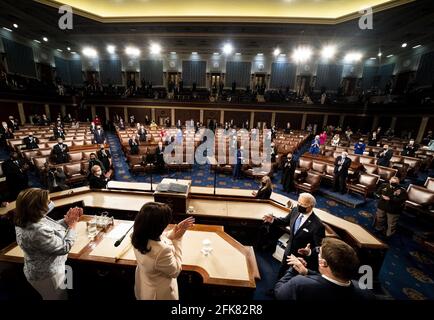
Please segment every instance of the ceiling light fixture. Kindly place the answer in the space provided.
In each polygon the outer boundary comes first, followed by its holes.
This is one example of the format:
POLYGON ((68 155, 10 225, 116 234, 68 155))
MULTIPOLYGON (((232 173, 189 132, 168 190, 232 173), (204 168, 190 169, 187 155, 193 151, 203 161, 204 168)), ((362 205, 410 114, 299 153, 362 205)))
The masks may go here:
POLYGON ((32 40, 35 42, 39 44, 41 43, 41 41, 34 39, 36 40, 32 40))
POLYGON ((162 49, 160 45, 156 43, 152 43, 154 44, 151 44, 150 49, 151 54, 158 54, 160 53, 162 49))
POLYGON ((299 47, 294 50, 293 53, 292 57, 295 62, 300 63, 308 61, 312 55, 312 50, 308 47, 299 47))
POLYGON ((393 54, 391 54, 386 57, 389 58, 393 57, 393 54))
POLYGON ((345 55, 344 60, 347 62, 356 62, 361 60, 362 56, 362 54, 358 52, 350 52, 345 55))
POLYGON ((407 43, 404 43, 400 46, 403 48, 407 47, 407 43))
POLYGON ((84 56, 91 58, 96 58, 98 55, 97 51, 94 49, 90 47, 87 47, 83 48, 82 52, 84 56))
POLYGON ((321 52, 321 56, 325 59, 330 59, 334 57, 336 53, 336 47, 334 46, 324 46, 321 52))
POLYGON ((107 45, 107 48, 106 49, 109 54, 114 54, 116 50, 116 47, 113 45, 107 45))
POLYGON ((275 48, 273 52, 274 57, 275 56, 279 56, 281 52, 282 51, 278 48, 275 48))
POLYGON ((126 47, 125 49, 125 53, 130 56, 135 57, 139 56, 141 52, 140 49, 139 49, 135 47, 126 47))
POLYGON ((227 44, 224 44, 223 48, 223 52, 226 56, 227 55, 231 54, 233 50, 233 46, 229 43, 225 43, 227 44))
POLYGON ((47 37, 43 37, 42 39, 44 42, 48 42, 48 38, 47 37))
POLYGON ((414 46, 411 48, 415 49, 421 47, 420 43, 419 45, 414 46))
POLYGON ((3 27, 3 29, 9 32, 12 32, 12 30, 6 27, 3 27))
POLYGON ((14 23, 13 26, 13 27, 17 29, 19 27, 18 24, 14 23))

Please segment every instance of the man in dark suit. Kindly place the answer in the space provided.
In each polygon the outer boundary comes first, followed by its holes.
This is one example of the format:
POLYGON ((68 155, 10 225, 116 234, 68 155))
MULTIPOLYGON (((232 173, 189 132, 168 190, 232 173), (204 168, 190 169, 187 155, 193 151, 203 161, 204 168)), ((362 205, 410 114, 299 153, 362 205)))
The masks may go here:
POLYGON ((139 139, 139 141, 146 142, 147 131, 146 130, 144 126, 142 125, 141 125, 138 131, 139 139))
POLYGON ((65 139, 65 134, 63 129, 62 126, 58 125, 53 129, 54 137, 57 139, 61 138, 62 140, 65 139))
POLYGON ((402 156, 415 157, 415 154, 418 149, 418 145, 413 142, 415 142, 414 139, 411 139, 408 144, 404 147, 402 152, 401 153, 402 156))
POLYGON ((6 183, 8 187, 12 200, 15 200, 20 192, 28 188, 29 187, 28 182, 28 177, 26 172, 28 168, 28 165, 23 163, 19 158, 17 152, 12 152, 10 157, 11 158, 2 163, 2 170, 6 178, 6 183))
POLYGON ((335 165, 334 172, 334 191, 339 192, 343 194, 345 193, 346 181, 348 175, 348 171, 351 165, 351 160, 348 156, 347 152, 343 151, 341 155, 336 158, 334 165, 335 165))
POLYGON ((137 139, 130 136, 129 142, 130 150, 130 154, 135 155, 137 155, 139 152, 139 141, 137 139))
POLYGON ((233 179, 239 179, 241 176, 241 172, 243 161, 244 154, 243 147, 244 146, 240 146, 240 147, 236 152, 236 163, 234 164, 233 173, 233 179))
POLYGON ((100 125, 98 125, 96 130, 94 134, 94 140, 96 144, 104 144, 106 139, 105 134, 100 125))
POLYGON ((164 151, 165 149, 162 142, 158 142, 158 146, 156 149, 156 166, 158 171, 162 171, 164 168, 164 163, 165 165, 164 158, 164 151))
POLYGON ((303 259, 292 256, 287 260, 291 267, 287 272, 277 283, 274 290, 275 296, 278 300, 321 301, 351 301, 370 300, 374 299, 374 295, 368 290, 362 290, 357 281, 351 281, 356 274, 359 266, 359 260, 356 253, 353 248, 341 240, 332 238, 325 238, 322 242, 319 252, 317 261, 319 273, 308 269, 303 259))
POLYGON ((105 170, 108 171, 110 170, 112 162, 111 161, 111 155, 109 150, 106 150, 103 144, 100 145, 100 150, 97 151, 97 157, 98 159, 102 164, 105 170))
POLYGON ((290 213, 284 218, 277 218, 270 214, 264 216, 263 218, 264 222, 269 223, 275 226, 290 227, 290 236, 284 254, 279 272, 279 278, 281 278, 285 273, 289 266, 287 262, 288 256, 292 255, 301 256, 305 258, 310 268, 314 270, 317 268, 315 257, 318 248, 321 244, 322 239, 325 237, 325 228, 321 221, 315 214, 313 210, 316 204, 316 200, 310 193, 301 193, 298 199, 298 204, 296 208, 292 209, 290 213))
POLYGON ((38 143, 38 139, 35 137, 34 137, 32 132, 30 132, 27 137, 23 139, 23 144, 24 144, 27 146, 24 148, 29 149, 37 149, 39 148, 38 143))
POLYGON ((393 155, 393 151, 391 149, 390 150, 388 145, 384 145, 383 147, 383 151, 379 152, 377 155, 378 160, 377 161, 377 165, 381 166, 388 167, 390 163, 390 159, 391 159, 393 155))
POLYGON ((106 189, 108 180, 104 175, 101 168, 97 165, 95 165, 91 167, 91 174, 89 177, 89 187, 92 189, 106 189))
POLYGON ((53 159, 56 164, 60 164, 65 163, 69 161, 69 157, 68 155, 69 149, 67 145, 63 144, 63 142, 62 138, 58 138, 58 144, 57 144, 54 146, 52 151, 53 159))
POLYGON ((90 156, 89 164, 89 168, 91 169, 95 166, 97 166, 102 170, 102 174, 104 174, 106 173, 106 169, 101 161, 98 159, 97 158, 95 153, 91 153, 90 156))

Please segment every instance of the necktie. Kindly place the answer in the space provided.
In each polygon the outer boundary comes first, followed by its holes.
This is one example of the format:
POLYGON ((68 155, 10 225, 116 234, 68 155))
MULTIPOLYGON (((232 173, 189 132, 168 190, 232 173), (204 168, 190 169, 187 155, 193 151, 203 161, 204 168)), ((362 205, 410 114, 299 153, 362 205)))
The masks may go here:
POLYGON ((294 234, 297 233, 298 229, 300 228, 302 219, 303 219, 303 215, 301 214, 300 214, 296 221, 294 225, 294 234))

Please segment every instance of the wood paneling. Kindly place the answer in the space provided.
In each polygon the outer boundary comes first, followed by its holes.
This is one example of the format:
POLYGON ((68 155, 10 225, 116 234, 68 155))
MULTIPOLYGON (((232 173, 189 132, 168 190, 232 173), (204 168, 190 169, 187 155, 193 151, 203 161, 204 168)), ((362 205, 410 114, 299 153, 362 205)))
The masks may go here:
POLYGON ((321 132, 323 125, 323 115, 321 114, 308 114, 306 118, 306 125, 307 127, 310 123, 312 126, 313 127, 316 123, 317 127, 317 133, 321 132))
POLYGON ((14 118, 19 119, 19 114, 18 107, 17 103, 13 102, 0 102, 0 121, 6 121, 10 115, 14 116, 14 118))
MULTIPOLYGON (((373 117, 371 116, 367 117, 349 116, 345 116, 343 124, 343 128, 345 128, 348 126, 353 130, 351 131, 356 132, 359 130, 363 133, 367 133, 371 131, 373 121, 373 117)), ((385 128, 383 132, 386 130, 385 128)))
POLYGON ((155 115, 156 119, 155 120, 157 124, 161 124, 160 119, 169 118, 171 121, 171 109, 155 109, 155 115))
MULTIPOLYGON (((383 133, 387 131, 387 129, 391 127, 391 123, 392 119, 391 117, 380 117, 378 124, 378 126, 382 128, 383 133)), ((372 128, 372 124, 370 128, 369 126, 369 130, 373 129, 372 128)))
POLYGON ((29 103, 25 103, 23 104, 24 108, 24 111, 26 119, 26 122, 30 122, 30 117, 35 114, 39 114, 40 115, 44 113, 45 113, 45 108, 44 104, 29 103))
POLYGON ((254 123, 256 126, 258 122, 265 122, 268 128, 271 128, 271 123, 272 113, 268 112, 255 112, 254 117, 254 123))
POLYGON ((220 110, 204 110, 204 117, 203 121, 206 126, 208 124, 210 119, 212 119, 215 121, 219 122, 220 120, 220 110))
MULTIPOLYGON (((150 108, 128 108, 128 114, 129 116, 134 115, 135 117, 136 122, 144 123, 146 115, 147 117, 148 115, 148 119, 151 120, 151 113, 152 113, 150 108)), ((117 111, 116 111, 120 117, 121 116, 123 115, 123 110, 121 114, 117 111)), ((110 114, 111 118, 112 118, 111 112, 110 114)))
POLYGON ((421 122, 421 118, 419 117, 399 117, 397 120, 394 131, 396 136, 401 137, 407 137, 410 132, 412 138, 416 138, 421 122))
POLYGON ((331 125, 336 127, 337 126, 339 125, 339 121, 340 117, 339 115, 330 115, 328 116, 327 125, 331 125))
POLYGON ((178 120, 181 120, 182 125, 185 125, 185 123, 188 119, 189 120, 193 119, 195 123, 199 121, 200 119, 200 110, 182 109, 177 109, 179 110, 175 110, 175 116, 176 124, 178 120))
POLYGON ((280 128, 286 128, 287 121, 288 122, 290 122, 292 130, 293 129, 300 129, 301 127, 302 118, 302 114, 290 113, 276 113, 276 117, 275 121, 276 125, 280 128))
POLYGON ((224 121, 229 123, 232 119, 237 127, 242 127, 242 124, 246 122, 246 121, 250 121, 250 112, 236 111, 225 111, 224 114, 224 121))
MULTIPOLYGON (((124 108, 122 107, 110 107, 109 110, 109 116, 111 121, 113 121, 116 114, 120 117, 124 118, 124 108)), ((128 109, 128 114, 130 117, 130 109, 128 109)), ((129 122, 129 119, 126 120, 129 122)), ((137 121, 137 116, 136 119, 137 121)))
POLYGON ((103 126, 106 122, 105 107, 103 106, 95 106, 96 114, 99 118, 101 122, 101 123, 103 126))
POLYGON ((427 135, 428 131, 434 131, 434 117, 430 117, 430 118, 427 125, 426 129, 424 133, 424 138, 427 135))
MULTIPOLYGON (((61 105, 49 105, 50 113, 50 122, 51 120, 53 121, 57 119, 58 114, 61 114, 61 105)), ((68 114, 68 111, 67 112, 68 114)), ((71 114, 72 116, 72 113, 71 114)))

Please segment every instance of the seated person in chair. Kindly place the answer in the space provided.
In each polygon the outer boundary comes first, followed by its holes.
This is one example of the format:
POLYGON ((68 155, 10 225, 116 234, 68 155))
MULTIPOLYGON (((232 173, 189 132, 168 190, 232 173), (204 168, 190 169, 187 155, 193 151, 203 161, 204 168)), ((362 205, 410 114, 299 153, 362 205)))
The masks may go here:
POLYGON ((130 148, 130 152, 132 155, 136 155, 139 154, 139 142, 138 140, 134 138, 134 140, 130 135, 129 144, 130 148))
POLYGON ((91 174, 89 178, 89 187, 92 189, 105 189, 107 186, 108 178, 105 177, 102 170, 100 166, 96 165, 94 165, 91 169, 91 174))
POLYGON ((32 132, 29 132, 28 137, 24 138, 23 140, 23 144, 27 145, 26 146, 25 148, 28 149, 37 149, 39 148, 38 143, 38 139, 35 137, 34 137, 32 132))
POLYGON ((298 258, 292 255, 288 257, 288 263, 291 267, 281 279, 277 283, 274 290, 275 296, 278 300, 321 301, 364 300, 370 300, 374 299, 374 295, 368 290, 362 290, 359 286, 357 281, 350 281, 356 275, 359 265, 359 260, 356 253, 353 248, 341 240, 332 238, 325 238, 322 242, 319 252, 317 263, 319 273, 306 268, 306 263, 303 258, 298 258))

